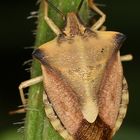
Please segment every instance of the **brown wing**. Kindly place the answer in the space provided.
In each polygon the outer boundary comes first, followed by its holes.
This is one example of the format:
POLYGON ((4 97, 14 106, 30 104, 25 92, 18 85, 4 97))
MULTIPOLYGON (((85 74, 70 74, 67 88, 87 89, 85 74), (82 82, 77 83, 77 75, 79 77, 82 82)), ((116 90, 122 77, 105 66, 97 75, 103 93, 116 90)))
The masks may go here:
POLYGON ((113 129, 114 126, 117 118, 120 106, 121 99, 122 95, 122 85, 123 75, 121 63, 120 56, 120 54, 118 53, 112 56, 111 60, 107 66, 101 86, 98 94, 99 98, 99 103, 98 101, 99 107, 99 115, 101 119, 113 129))

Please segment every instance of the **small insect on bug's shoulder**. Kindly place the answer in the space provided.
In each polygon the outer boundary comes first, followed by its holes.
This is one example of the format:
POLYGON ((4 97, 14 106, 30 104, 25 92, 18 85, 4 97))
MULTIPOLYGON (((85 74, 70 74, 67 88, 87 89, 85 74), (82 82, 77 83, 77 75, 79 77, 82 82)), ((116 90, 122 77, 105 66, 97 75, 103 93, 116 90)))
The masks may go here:
MULTIPOLYGON (((54 129, 58 131, 62 137, 66 140, 107 140, 112 139, 112 137, 120 126, 123 119, 125 115, 128 101, 128 95, 127 84, 124 78, 119 50, 122 44, 125 39, 125 35, 121 33, 112 31, 103 31, 99 30, 102 26, 105 20, 105 14, 96 7, 92 0, 88 0, 89 7, 102 16, 90 29, 81 24, 75 13, 71 12, 67 14, 67 22, 66 26, 62 32, 47 15, 47 4, 45 1, 45 20, 52 30, 56 33, 57 37, 51 41, 46 43, 42 45, 37 49, 33 52, 33 56, 40 61, 42 70, 42 76, 35 80, 29 85, 39 82, 43 79, 45 93, 43 96, 45 107, 46 114, 54 128, 54 129)), ((21 86, 20 91, 22 96, 22 88, 26 86, 21 86)))

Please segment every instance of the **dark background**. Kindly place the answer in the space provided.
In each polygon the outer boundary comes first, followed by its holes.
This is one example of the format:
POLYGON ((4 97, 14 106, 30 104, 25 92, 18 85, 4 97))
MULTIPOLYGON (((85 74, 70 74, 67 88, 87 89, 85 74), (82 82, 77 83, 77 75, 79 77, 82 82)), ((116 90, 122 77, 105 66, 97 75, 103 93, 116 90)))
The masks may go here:
MULTIPOLYGON (((1 135, 7 131, 12 127, 21 127, 17 125, 13 125, 14 121, 15 122, 21 121, 22 115, 17 115, 9 116, 8 113, 10 110, 14 110, 17 106, 21 104, 20 98, 18 94, 18 86, 20 82, 25 80, 29 78, 29 73, 24 70, 29 67, 27 65, 23 66, 22 64, 27 60, 31 59, 31 49, 24 49, 25 47, 32 46, 34 43, 35 37, 32 32, 36 27, 35 23, 35 19, 27 20, 28 15, 31 11, 35 11, 37 8, 36 4, 36 0, 24 1, 13 0, 11 1, 1 1, 0 6, 0 139, 2 138, 1 135)), ((123 63, 124 67, 124 73, 128 82, 129 86, 130 97, 130 101, 127 115, 119 132, 116 138, 117 140, 122 139, 129 140, 133 139, 135 140, 140 139, 140 94, 139 90, 140 86, 140 61, 139 57, 140 47, 140 14, 140 0, 127 1, 129 0, 97 0, 98 3, 106 3, 104 10, 107 16, 106 24, 109 30, 113 30, 121 32, 125 34, 127 38, 121 50, 121 54, 125 54, 130 53, 134 56, 134 60, 130 62, 123 63)))

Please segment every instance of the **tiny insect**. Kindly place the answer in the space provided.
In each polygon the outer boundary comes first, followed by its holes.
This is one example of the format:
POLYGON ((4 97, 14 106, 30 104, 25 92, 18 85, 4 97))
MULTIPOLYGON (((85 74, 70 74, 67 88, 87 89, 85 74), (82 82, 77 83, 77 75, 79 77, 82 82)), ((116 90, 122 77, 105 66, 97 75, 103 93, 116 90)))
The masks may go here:
POLYGON ((45 20, 49 26, 57 36, 56 38, 42 45, 33 52, 33 57, 39 60, 43 75, 21 83, 19 88, 23 104, 27 104, 24 98, 23 88, 24 88, 37 83, 43 81, 44 85, 44 92, 43 99, 45 106, 45 112, 55 130, 57 130, 62 137, 66 140, 110 140, 119 128, 125 116, 128 102, 128 90, 127 83, 123 75, 123 71, 121 61, 124 60, 128 60, 130 56, 126 56, 120 57, 119 50, 126 36, 121 33, 112 31, 103 31, 103 25, 106 16, 95 4, 92 0, 87 0, 89 7, 101 16, 90 28, 85 27, 79 20, 74 12, 68 13, 66 19, 67 23, 63 31, 58 28, 55 24, 48 16, 48 4, 45 0, 45 20))

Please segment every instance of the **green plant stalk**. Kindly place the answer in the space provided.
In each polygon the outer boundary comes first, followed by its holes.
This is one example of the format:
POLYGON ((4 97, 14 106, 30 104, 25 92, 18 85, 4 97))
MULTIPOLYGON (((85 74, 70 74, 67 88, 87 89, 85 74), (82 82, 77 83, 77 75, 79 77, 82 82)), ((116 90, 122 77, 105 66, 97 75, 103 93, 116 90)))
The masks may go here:
MULTIPOLYGON (((43 94, 43 83, 39 83, 34 85, 29 88, 29 93, 27 110, 25 123, 24 140, 63 140, 63 139, 53 128, 48 120, 45 115, 43 102, 42 98, 43 94)), ((35 45, 35 49, 44 43, 45 43, 51 40, 55 37, 55 35, 48 26, 44 20, 44 0, 41 0, 39 10, 37 30, 35 45)), ((53 0, 52 3, 61 11, 66 15, 67 13, 72 11, 76 12, 78 7, 81 0, 53 0)), ((54 9, 53 10, 50 6, 48 12, 49 16, 59 28, 63 28, 64 26, 64 21, 60 14, 54 9)), ((88 24, 89 18, 88 20, 89 14, 89 12, 87 4, 85 0, 79 12, 79 14, 81 18, 83 23, 88 24)), ((31 72, 31 78, 41 75, 41 71, 39 62, 36 61, 38 60, 33 60, 31 72)))

